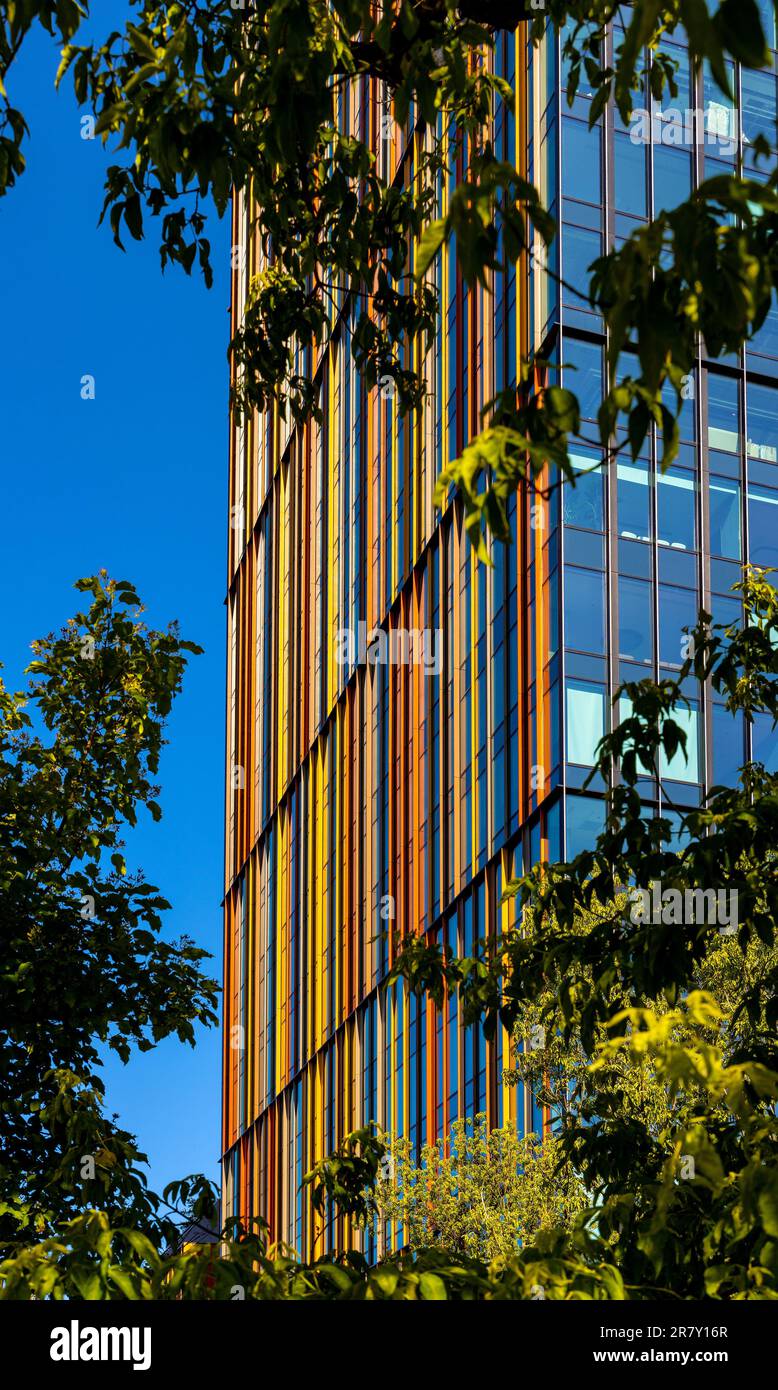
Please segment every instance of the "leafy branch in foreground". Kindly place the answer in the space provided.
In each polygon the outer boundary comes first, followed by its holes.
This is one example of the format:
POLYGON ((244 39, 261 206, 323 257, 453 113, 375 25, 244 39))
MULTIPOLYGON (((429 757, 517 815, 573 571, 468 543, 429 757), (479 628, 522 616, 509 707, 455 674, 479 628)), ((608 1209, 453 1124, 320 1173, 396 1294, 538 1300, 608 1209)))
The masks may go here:
MULTIPOLYGON (((103 211, 117 240, 144 237, 149 219, 160 228, 161 261, 211 274, 208 208, 222 216, 231 196, 246 196, 249 228, 262 250, 232 347, 236 408, 290 410, 297 421, 317 412, 316 353, 342 330, 368 389, 391 380, 402 412, 419 408, 427 388, 422 362, 440 323, 438 291, 431 272, 444 249, 452 244, 466 283, 501 291, 503 272, 554 239, 554 222, 531 183, 496 151, 495 118, 500 105, 512 112, 516 95, 494 69, 495 44, 520 26, 533 46, 561 36, 570 105, 586 91, 592 125, 613 104, 626 124, 637 100, 678 95, 677 63, 668 41, 686 40, 695 75, 705 63, 726 100, 732 99, 730 64, 765 70, 771 60, 757 0, 724 0, 715 8, 697 0, 637 0, 627 8, 609 0, 548 0, 541 11, 497 0, 391 0, 378 15, 369 0, 260 0, 239 10, 226 0, 207 6, 132 0, 133 20, 98 44, 77 42, 88 7, 71 0, 3 0, 0 4, 0 81, 6 78, 32 27, 38 22, 64 46, 57 81, 72 78, 77 101, 94 114, 96 133, 114 148, 103 211), (399 137, 397 163, 376 158, 369 131, 346 129, 339 114, 351 93, 369 90, 399 137)), ((651 427, 661 434, 663 467, 675 457, 684 385, 701 336, 711 358, 736 351, 760 330, 772 300, 776 273, 776 169, 769 129, 751 140, 765 167, 754 177, 727 175, 709 181, 675 209, 662 213, 592 265, 588 299, 603 315, 609 342, 609 377, 599 413, 600 444, 637 452, 651 427), (639 372, 619 370, 624 353, 635 351, 639 372)), ((537 480, 549 465, 574 484, 568 449, 579 428, 579 401, 525 362, 463 455, 446 463, 436 498, 442 503, 453 485, 464 500, 470 534, 484 555, 488 533, 507 540, 506 499, 525 479, 537 480)), ((24 118, 0 88, 5 133, 0 132, 0 192, 11 187, 23 168, 24 118)))
POLYGON ((577 1298, 599 1300, 626 1296, 618 1271, 610 1264, 593 1269, 574 1256, 539 1250, 489 1265, 466 1256, 452 1257, 436 1249, 392 1256, 372 1267, 358 1252, 304 1264, 290 1254, 270 1252, 261 1236, 247 1234, 227 1244, 225 1253, 216 1256, 209 1245, 164 1258, 137 1240, 131 1261, 122 1249, 131 1233, 110 1226, 103 1214, 95 1211, 73 1220, 58 1238, 27 1249, 17 1260, 0 1263, 0 1299, 81 1297, 85 1286, 91 1299, 218 1300, 250 1299, 264 1301, 455 1301, 577 1298))

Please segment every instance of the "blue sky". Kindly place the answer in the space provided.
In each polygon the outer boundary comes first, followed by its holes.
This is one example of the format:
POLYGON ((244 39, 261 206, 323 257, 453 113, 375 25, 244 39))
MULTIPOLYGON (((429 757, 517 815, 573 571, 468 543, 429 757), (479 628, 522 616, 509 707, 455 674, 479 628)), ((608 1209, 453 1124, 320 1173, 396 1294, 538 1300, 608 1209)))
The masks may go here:
MULTIPOLYGON (((80 114, 68 86, 53 92, 59 51, 47 36, 35 33, 8 76, 9 95, 28 117, 27 171, 0 205, 0 293, 4 330, 0 340, 0 448, 3 518, 0 546, 0 655, 7 684, 18 688, 32 639, 62 625, 77 605, 72 582, 99 569, 134 582, 155 626, 179 618, 183 635, 203 645, 206 654, 193 660, 170 724, 161 769, 163 821, 155 826, 148 817, 127 839, 128 865, 141 868, 172 902, 165 934, 187 933, 214 954, 211 972, 221 979, 221 928, 226 536, 229 258, 229 222, 209 218, 216 281, 212 291, 174 267, 162 275, 153 225, 146 243, 129 242, 126 255, 114 246, 108 226, 97 227, 108 155, 100 142, 81 139, 80 114), (95 401, 81 400, 81 377, 95 376, 95 401)), ((195 1051, 171 1040, 123 1067, 118 1061, 105 1068, 109 1103, 149 1155, 153 1186, 197 1170, 218 1174, 220 1088, 218 1032, 201 1032, 195 1051)), ((105 35, 131 8, 118 0, 101 0, 92 29, 105 35)))

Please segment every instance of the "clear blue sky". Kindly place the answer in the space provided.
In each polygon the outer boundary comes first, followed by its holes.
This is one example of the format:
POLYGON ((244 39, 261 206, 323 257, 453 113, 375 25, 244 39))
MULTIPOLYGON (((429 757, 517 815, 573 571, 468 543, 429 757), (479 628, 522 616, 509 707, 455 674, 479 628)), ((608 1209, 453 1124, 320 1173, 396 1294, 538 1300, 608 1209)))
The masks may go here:
MULTIPOLYGON (((187 933, 214 954, 213 973, 220 979, 224 705, 224 620, 227 459, 228 224, 209 217, 215 275, 213 290, 173 267, 162 276, 153 224, 147 240, 120 253, 107 226, 97 227, 105 168, 111 160, 100 142, 81 139, 80 114, 67 84, 54 93, 57 47, 42 33, 33 37, 8 76, 9 95, 28 119, 27 171, 0 205, 0 451, 3 513, 0 543, 0 655, 7 683, 18 688, 31 639, 60 626, 75 609, 74 580, 105 567, 112 575, 133 580, 155 626, 179 618, 183 635, 203 645, 206 653, 193 661, 170 723, 161 769, 163 821, 155 826, 148 817, 127 839, 127 862, 158 884, 171 903, 166 934, 187 933), (82 375, 95 376, 96 400, 81 400, 82 375)), ((197 1170, 218 1175, 220 1087, 218 1033, 202 1031, 195 1051, 172 1040, 125 1066, 113 1061, 105 1070, 110 1104, 148 1153, 153 1186, 197 1170)), ((100 0, 91 30, 106 35, 130 10, 119 0, 100 0)))

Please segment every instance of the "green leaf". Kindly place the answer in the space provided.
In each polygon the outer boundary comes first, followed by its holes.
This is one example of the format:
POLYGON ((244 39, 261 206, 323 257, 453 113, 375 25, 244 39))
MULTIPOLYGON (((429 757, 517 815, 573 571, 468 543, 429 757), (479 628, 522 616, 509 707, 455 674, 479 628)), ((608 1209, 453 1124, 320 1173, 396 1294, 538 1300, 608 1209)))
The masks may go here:
POLYGON ((154 1268, 159 1266, 160 1260, 159 1255, 149 1238, 141 1232, 133 1229, 123 1229, 121 1233, 139 1257, 154 1268))
POLYGON ((427 225, 422 235, 416 252, 415 273, 417 281, 422 280, 434 258, 438 253, 445 239, 447 222, 445 218, 441 218, 427 225))
POLYGON ((376 1284, 379 1288, 387 1297, 391 1297, 394 1293, 397 1287, 399 1280, 399 1275, 395 1270, 385 1269, 376 1269, 371 1276, 371 1282, 376 1284))
POLYGON ((109 1280, 115 1285, 128 1300, 137 1301, 140 1296, 135 1280, 126 1270, 116 1265, 109 1267, 108 1276, 109 1280))
POLYGON ((444 1281, 437 1275, 429 1271, 425 1271, 419 1277, 419 1286, 422 1299, 429 1301, 447 1301, 448 1297, 444 1281))
POLYGON ((757 1203, 760 1217, 764 1231, 770 1236, 778 1238, 778 1177, 773 1171, 768 1181, 768 1185, 764 1186, 759 1193, 757 1203))
POLYGON ((766 41, 758 5, 755 0, 723 0, 714 18, 714 23, 724 44, 733 57, 748 67, 756 69, 768 66, 771 61, 771 54, 766 41))

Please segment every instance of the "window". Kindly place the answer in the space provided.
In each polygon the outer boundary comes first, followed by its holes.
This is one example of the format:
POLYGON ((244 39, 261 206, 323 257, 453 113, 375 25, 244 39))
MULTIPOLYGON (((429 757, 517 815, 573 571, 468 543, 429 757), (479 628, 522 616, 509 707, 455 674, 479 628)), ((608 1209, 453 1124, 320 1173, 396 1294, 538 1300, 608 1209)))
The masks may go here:
POLYGON ((739 452, 740 442, 738 383, 736 379, 708 373, 708 439, 709 447, 735 453, 739 452))
MULTIPOLYGON (((719 161, 724 161, 729 168, 733 168, 737 151, 738 139, 737 116, 732 103, 719 86, 712 74, 710 64, 706 61, 704 65, 703 91, 704 109, 705 176, 709 177, 723 171, 719 161)), ((730 90, 735 88, 735 68, 733 62, 726 62, 725 66, 730 90)))
POLYGON ((603 687, 578 681, 568 681, 566 689, 566 722, 567 762, 588 766, 594 765, 597 746, 604 734, 605 694, 603 687))
POLYGON ((712 738, 713 780, 715 785, 733 787, 737 785, 740 770, 744 762, 744 720, 741 712, 734 716, 723 706, 714 704, 712 712, 712 738))
MULTIPOLYGON (((674 415, 678 412, 678 423, 680 439, 684 441, 695 441, 697 433, 695 411, 696 383, 696 374, 694 372, 687 380, 679 403, 676 392, 669 380, 665 380, 661 392, 662 401, 674 415)), ((684 457, 688 455, 691 466, 695 466, 696 456, 694 449, 685 449, 682 445, 679 451, 678 462, 684 467, 684 457)))
POLYGON ((647 214, 646 161, 646 145, 628 136, 617 134, 614 142, 615 206, 619 211, 629 213, 637 217, 645 218, 647 214))
POLYGON ((602 403, 603 391, 602 348, 597 344, 565 336, 563 346, 562 360, 564 365, 564 374, 565 386, 577 396, 580 406, 582 417, 594 420, 602 403))
POLYGON ((768 45, 772 48, 776 47, 776 18, 773 0, 756 0, 757 6, 759 10, 762 22, 762 26, 765 33, 768 45))
MULTIPOLYGON (((777 113, 776 108, 776 79, 773 73, 756 71, 750 72, 744 69, 741 76, 742 90, 742 121, 744 156, 744 162, 747 168, 757 167, 750 148, 760 133, 773 147, 775 143, 777 113)), ((760 160, 760 167, 765 168, 765 160, 760 160)))
POLYGON ((561 802, 557 801, 554 805, 549 808, 546 814, 546 828, 548 843, 548 854, 549 862, 558 862, 562 857, 561 832, 561 802))
POLYGON ((619 533, 622 537, 647 541, 650 537, 650 507, 649 478, 647 466, 639 462, 635 464, 619 463, 617 467, 618 521, 619 533))
POLYGON ((696 550, 696 496, 693 476, 683 473, 657 476, 657 527, 659 544, 665 544, 677 549, 696 550))
POLYGON ((689 709, 678 708, 673 711, 672 720, 686 735, 687 739, 685 753, 680 747, 671 759, 667 758, 664 750, 660 750, 659 763, 660 777, 687 784, 699 783, 699 710, 693 706, 689 709))
POLYGON ((619 580, 619 659, 650 663, 653 658, 653 621, 650 585, 640 580, 621 576, 619 580))
POLYGON ((660 662, 665 665, 681 666, 686 659, 688 646, 684 629, 692 630, 696 625, 698 613, 698 603, 696 594, 692 591, 660 584, 659 595, 659 616, 660 662))
POLYGON ((740 486, 735 482, 711 474, 710 485, 710 545, 712 554, 738 560, 741 558, 740 486))
POLYGON ((562 136, 562 188, 564 196, 591 204, 600 205, 602 201, 601 176, 601 133, 598 125, 591 129, 584 123, 570 118, 564 118, 562 136))
POLYGON ((574 486, 568 482, 563 483, 563 519, 566 524, 578 526, 593 530, 602 531, 604 524, 603 499, 603 480, 601 468, 594 472, 587 472, 600 458, 599 452, 578 450, 570 453, 571 463, 579 475, 574 486))
POLYGON ((749 558, 751 564, 765 568, 778 566, 778 490, 749 487, 748 498, 749 520, 749 558))
POLYGON ((742 625, 743 611, 740 599, 733 595, 712 594, 711 599, 711 612, 714 625, 718 624, 725 628, 732 627, 738 627, 742 625))
POLYGON ((601 572, 565 565, 565 594, 564 601, 565 645, 576 650, 601 655, 605 650, 605 577, 601 572))
POLYGON ((662 143, 679 143, 676 131, 679 120, 693 104, 691 98, 691 77, 688 53, 685 48, 674 42, 667 35, 662 47, 665 56, 671 58, 676 66, 675 75, 677 95, 673 96, 668 86, 665 86, 661 103, 655 102, 655 111, 662 116, 663 129, 661 135, 662 143))
POLYGON ((580 294, 564 287, 564 297, 566 302, 580 309, 587 309, 587 304, 579 295, 588 293, 590 281, 589 267, 601 255, 601 239, 598 232, 566 224, 563 229, 563 279, 580 294))
MULTIPOLYGON (((772 306, 761 328, 747 346, 749 359, 755 354, 759 354, 769 357, 778 357, 778 311, 772 306)), ((760 369, 765 370, 768 364, 760 363, 760 369)))
POLYGON ((671 211, 688 198, 691 191, 691 162, 690 155, 684 151, 668 148, 665 144, 654 148, 654 208, 656 213, 663 211, 671 211))
POLYGON ((604 538, 602 534, 586 530, 568 527, 565 532, 565 556, 568 564, 601 571, 605 569, 604 546, 604 538))
POLYGON ((747 453, 750 458, 774 463, 778 462, 778 393, 773 388, 757 385, 749 381, 747 388, 747 453))
POLYGON ((774 728, 771 716, 764 714, 757 714, 754 718, 752 734, 753 750, 753 759, 763 764, 767 772, 774 774, 778 773, 778 726, 774 728))
POLYGON ((670 822, 671 838, 668 844, 669 852, 680 853, 690 841, 690 836, 683 823, 681 813, 663 807, 662 818, 670 822))
POLYGON ((604 802, 580 796, 568 796, 565 803, 566 835, 566 854, 568 861, 574 858, 580 853, 594 848, 598 837, 604 829, 604 802))

